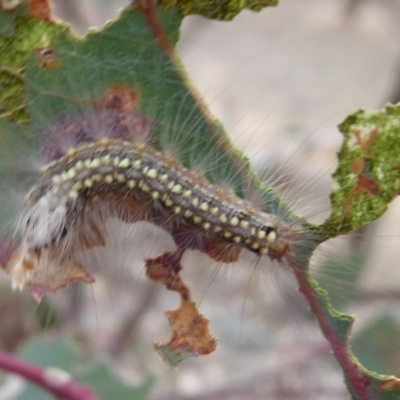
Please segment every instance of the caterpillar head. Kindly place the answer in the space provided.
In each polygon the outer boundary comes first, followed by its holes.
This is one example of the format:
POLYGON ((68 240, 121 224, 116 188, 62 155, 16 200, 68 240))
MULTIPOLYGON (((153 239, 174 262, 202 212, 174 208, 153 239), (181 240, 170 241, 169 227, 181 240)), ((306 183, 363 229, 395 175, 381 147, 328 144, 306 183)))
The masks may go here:
POLYGON ((258 233, 258 241, 256 246, 261 249, 260 254, 267 254, 273 260, 281 260, 290 255, 294 250, 295 244, 297 243, 300 233, 304 231, 305 227, 299 221, 294 224, 288 224, 278 218, 274 217, 266 223, 261 228, 258 233))

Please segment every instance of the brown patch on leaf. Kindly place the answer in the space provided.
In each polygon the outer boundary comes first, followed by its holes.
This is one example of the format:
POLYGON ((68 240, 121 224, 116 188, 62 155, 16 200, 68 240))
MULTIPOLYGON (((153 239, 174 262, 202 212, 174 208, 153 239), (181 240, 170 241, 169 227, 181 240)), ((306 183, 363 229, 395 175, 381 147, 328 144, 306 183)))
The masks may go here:
POLYGON ((209 321, 199 313, 195 304, 191 299, 190 290, 182 279, 179 274, 182 268, 181 263, 182 252, 179 249, 174 252, 165 252, 158 257, 146 259, 146 272, 148 277, 156 282, 162 283, 167 289, 175 291, 180 295, 181 299, 180 307, 176 310, 164 312, 169 322, 171 330, 171 336, 166 342, 154 344, 155 348, 162 356, 168 364, 174 367, 181 361, 190 357, 208 354, 215 350, 217 341, 212 335, 209 330, 209 321))
POLYGON ((41 63, 42 67, 47 68, 53 68, 57 66, 56 61, 55 54, 53 48, 47 46, 45 47, 39 47, 35 49, 36 55, 39 60, 41 63))
POLYGON ((29 3, 29 16, 32 17, 42 20, 46 21, 50 21, 52 20, 51 13, 51 8, 49 0, 30 0, 29 3))
POLYGON ((367 162, 371 160, 370 148, 379 130, 378 127, 374 127, 368 134, 363 133, 357 129, 352 130, 351 133, 355 138, 359 147, 363 153, 363 157, 354 160, 350 170, 357 175, 357 182, 350 192, 344 203, 344 207, 343 216, 347 215, 350 205, 357 194, 369 194, 375 196, 379 194, 379 188, 375 179, 370 175, 368 170, 366 167, 367 162))
POLYGON ((364 160, 360 158, 361 159, 356 159, 353 163, 352 168, 352 172, 359 174, 363 171, 365 162, 364 161, 364 160))
POLYGON ((357 193, 370 194, 375 196, 379 194, 379 189, 377 185, 375 180, 373 178, 366 175, 360 175, 355 189, 355 193, 357 193))
POLYGON ((360 193, 365 194, 369 194, 376 195, 379 193, 379 189, 377 185, 375 180, 366 172, 365 173, 365 169, 366 159, 356 159, 353 163, 352 168, 352 172, 358 175, 358 179, 357 183, 354 188, 353 193, 354 194, 360 193))
POLYGON ((344 209, 343 216, 347 215, 350 205, 354 198, 358 194, 369 194, 375 196, 379 195, 379 188, 374 178, 363 172, 359 174, 358 173, 357 182, 346 199, 344 203, 344 209))
POLYGON ((379 130, 377 126, 374 127, 369 133, 368 135, 363 136, 362 132, 360 130, 356 129, 352 130, 351 132, 356 139, 358 145, 363 152, 365 158, 369 158, 371 157, 369 152, 370 150, 371 145, 373 142, 379 130))
POLYGON ((106 108, 119 110, 129 112, 134 110, 137 102, 138 96, 136 92, 131 89, 129 85, 125 84, 119 84, 117 83, 107 88, 104 94, 102 99, 100 100, 99 105, 106 108))

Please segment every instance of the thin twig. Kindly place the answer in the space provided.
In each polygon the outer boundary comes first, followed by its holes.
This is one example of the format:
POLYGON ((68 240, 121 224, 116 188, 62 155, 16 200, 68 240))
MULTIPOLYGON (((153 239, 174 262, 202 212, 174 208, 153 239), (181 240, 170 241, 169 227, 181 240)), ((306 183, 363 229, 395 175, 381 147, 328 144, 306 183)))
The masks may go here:
POLYGON ((59 399, 70 400, 99 400, 101 399, 87 387, 73 380, 71 376, 64 371, 54 368, 43 368, 19 359, 8 353, 0 351, 0 369, 9 373, 14 373, 39 386, 46 391, 51 393, 59 399))

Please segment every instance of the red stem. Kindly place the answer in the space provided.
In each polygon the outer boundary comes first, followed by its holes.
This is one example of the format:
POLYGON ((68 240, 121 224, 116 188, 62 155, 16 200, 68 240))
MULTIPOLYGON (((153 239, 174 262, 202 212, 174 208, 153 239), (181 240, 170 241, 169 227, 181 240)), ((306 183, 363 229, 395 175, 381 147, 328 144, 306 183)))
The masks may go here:
POLYGON ((348 347, 339 342, 337 336, 326 317, 324 311, 321 307, 318 300, 314 289, 310 284, 307 278, 307 273, 300 269, 295 260, 289 260, 290 265, 295 275, 299 285, 299 290, 306 298, 312 312, 316 317, 319 323, 321 329, 324 335, 330 344, 334 354, 342 369, 346 378, 347 384, 353 389, 353 393, 357 395, 359 400, 371 400, 367 392, 370 381, 370 377, 366 373, 361 370, 359 365, 352 359, 351 351, 348 347))
POLYGON ((71 378, 67 379, 57 379, 57 375, 50 375, 51 370, 49 369, 39 367, 35 365, 19 359, 8 353, 0 351, 0 369, 10 373, 14 373, 34 383, 55 396, 59 399, 70 400, 102 400, 88 388, 75 381, 71 378))

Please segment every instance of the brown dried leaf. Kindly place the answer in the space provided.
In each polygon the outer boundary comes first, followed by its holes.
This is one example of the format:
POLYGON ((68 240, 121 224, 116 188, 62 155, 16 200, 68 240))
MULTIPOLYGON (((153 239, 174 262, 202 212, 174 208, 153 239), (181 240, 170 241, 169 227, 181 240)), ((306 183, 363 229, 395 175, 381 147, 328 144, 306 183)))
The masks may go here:
POLYGON ((88 283, 94 282, 94 279, 88 271, 80 265, 72 260, 62 260, 49 249, 45 249, 39 253, 28 252, 21 250, 12 254, 9 261, 5 266, 5 272, 9 275, 12 280, 13 288, 17 288, 22 289, 26 284, 34 298, 39 302, 47 293, 54 293, 74 282, 81 281, 88 283))
POLYGON ((148 277, 154 281, 162 283, 167 289, 175 291, 180 294, 181 302, 179 309, 164 312, 169 322, 171 330, 171 337, 165 342, 154 344, 155 349, 159 352, 165 361, 172 367, 176 367, 178 363, 190 357, 208 354, 215 350, 217 341, 212 335, 209 330, 209 320, 202 316, 197 309, 196 305, 191 298, 190 291, 178 273, 182 270, 181 261, 182 253, 179 249, 174 252, 165 252, 158 257, 146 259, 146 272, 148 277))

